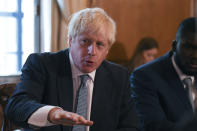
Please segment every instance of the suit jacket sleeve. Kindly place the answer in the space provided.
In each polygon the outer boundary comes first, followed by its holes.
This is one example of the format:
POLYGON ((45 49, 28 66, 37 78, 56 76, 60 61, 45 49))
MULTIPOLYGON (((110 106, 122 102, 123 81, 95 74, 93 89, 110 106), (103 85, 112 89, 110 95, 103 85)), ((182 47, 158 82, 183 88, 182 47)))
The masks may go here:
POLYGON ((31 114, 39 108, 43 106, 44 106, 44 104, 40 104, 42 99, 42 95, 44 90, 45 80, 46 80, 45 76, 47 76, 45 73, 42 61, 43 61, 41 57, 41 56, 33 54, 29 56, 22 70, 21 81, 17 86, 15 91, 12 97, 10 98, 5 110, 5 114, 7 115, 9 119, 20 125, 24 127, 28 127, 27 121, 31 114))

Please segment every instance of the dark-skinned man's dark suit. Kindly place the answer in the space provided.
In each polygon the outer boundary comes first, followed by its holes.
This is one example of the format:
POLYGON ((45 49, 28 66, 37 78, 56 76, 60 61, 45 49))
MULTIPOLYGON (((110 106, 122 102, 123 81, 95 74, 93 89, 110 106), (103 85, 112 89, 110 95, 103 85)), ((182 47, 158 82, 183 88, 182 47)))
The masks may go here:
MULTIPOLYGON (((31 114, 39 108, 45 105, 52 105, 61 107, 65 110, 71 112, 73 108, 73 89, 71 68, 69 60, 69 49, 55 53, 50 53, 34 54, 30 55, 25 64, 22 70, 21 81, 18 85, 6 108, 6 115, 13 121, 18 124, 28 128, 27 121, 31 114)), ((109 62, 104 61, 97 70, 95 77, 93 93, 91 113, 91 119, 94 123, 94 125, 90 127, 90 131, 136 131, 139 126, 139 122, 137 117, 135 105, 130 95, 129 76, 126 70, 119 66, 109 62)), ((71 127, 57 125, 48 127, 40 128, 39 131, 70 131, 71 127)), ((30 131, 34 129, 25 129, 25 131, 29 130, 30 131)))
POLYGON ((133 72, 130 78, 132 90, 133 92, 132 96, 135 98, 137 111, 140 117, 142 125, 144 124, 145 131, 171 131, 179 127, 177 123, 180 121, 185 114, 193 114, 192 108, 183 85, 172 63, 172 56, 173 52, 170 52, 159 58, 151 62, 140 67, 133 72))

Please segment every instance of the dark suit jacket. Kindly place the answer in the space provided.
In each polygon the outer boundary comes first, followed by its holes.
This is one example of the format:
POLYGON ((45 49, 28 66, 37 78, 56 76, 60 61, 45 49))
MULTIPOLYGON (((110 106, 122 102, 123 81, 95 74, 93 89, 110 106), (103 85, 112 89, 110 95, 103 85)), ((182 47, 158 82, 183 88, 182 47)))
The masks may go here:
POLYGON ((178 125, 176 124, 186 113, 192 113, 192 107, 187 96, 182 83, 179 77, 172 64, 171 58, 173 53, 170 52, 159 58, 154 61, 144 65, 136 69, 132 74, 130 78, 131 82, 131 86, 133 90, 132 96, 135 98, 137 111, 141 119, 142 124, 144 124, 145 131, 168 131, 173 130, 178 125))
MULTIPOLYGON (((69 60, 69 50, 67 50, 54 53, 50 53, 34 54, 30 55, 25 64, 22 70, 21 81, 18 85, 13 96, 10 99, 8 104, 6 108, 6 114, 11 120, 20 125, 27 128, 29 127, 27 121, 31 114, 39 108, 45 105, 53 105, 62 107, 64 110, 72 112, 73 106, 73 88, 71 68, 69 60)), ((91 115, 91 120, 94 121, 94 125, 90 127, 90 131, 136 131, 139 126, 135 105, 130 95, 129 79, 129 75, 126 70, 119 66, 109 62, 104 61, 101 65, 96 71, 93 94, 92 102, 91 115)), ((40 129, 40 131, 67 131, 71 130, 71 127, 57 125, 55 126, 45 127, 40 129)), ((24 129, 27 130, 34 130, 32 129, 24 129)))

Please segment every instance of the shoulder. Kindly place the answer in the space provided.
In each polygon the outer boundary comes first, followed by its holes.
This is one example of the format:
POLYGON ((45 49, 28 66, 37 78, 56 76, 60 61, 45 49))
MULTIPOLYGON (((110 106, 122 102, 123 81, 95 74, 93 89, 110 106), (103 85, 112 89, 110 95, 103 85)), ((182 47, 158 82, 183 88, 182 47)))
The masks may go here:
POLYGON ((98 70, 101 70, 108 73, 112 76, 116 76, 120 78, 118 79, 121 79, 121 76, 129 76, 129 72, 127 68, 115 63, 105 60, 101 65, 98 70))
POLYGON ((126 72, 129 70, 127 68, 122 66, 122 65, 115 63, 114 63, 110 61, 107 60, 103 61, 102 65, 100 65, 109 70, 113 70, 114 72, 114 70, 126 72))
POLYGON ((67 57, 68 59, 68 51, 66 50, 61 50, 61 51, 54 53, 50 52, 38 53, 33 53, 29 55, 25 63, 28 64, 28 63, 39 64, 46 64, 50 65, 50 64, 54 65, 53 64, 61 62, 64 58, 64 61, 67 57))
POLYGON ((145 72, 149 74, 152 74, 154 72, 160 71, 165 69, 171 62, 171 56, 172 56, 171 52, 169 52, 160 57, 146 64, 140 66, 133 71, 133 73, 136 73, 145 72))
POLYGON ((64 64, 66 60, 66 58, 68 59, 66 54, 68 54, 67 51, 68 50, 64 50, 54 53, 49 52, 41 53, 33 53, 29 55, 22 69, 23 70, 28 69, 37 70, 54 69, 60 65, 64 64))
POLYGON ((61 51, 53 53, 54 52, 50 52, 38 53, 33 53, 29 55, 28 59, 42 59, 46 60, 51 59, 56 59, 67 56, 68 54, 68 50, 61 50, 61 51))

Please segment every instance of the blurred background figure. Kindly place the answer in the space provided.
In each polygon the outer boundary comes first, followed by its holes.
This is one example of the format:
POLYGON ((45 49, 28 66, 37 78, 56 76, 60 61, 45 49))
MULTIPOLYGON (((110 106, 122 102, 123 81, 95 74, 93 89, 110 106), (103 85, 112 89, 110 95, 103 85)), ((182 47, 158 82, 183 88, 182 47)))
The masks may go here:
POLYGON ((157 42, 154 38, 150 37, 146 37, 142 39, 141 39, 137 45, 137 46, 133 54, 133 55, 130 60, 126 65, 128 68, 130 72, 131 72, 136 68, 141 65, 151 61, 155 59, 156 55, 158 54, 158 50, 159 46, 157 42))

